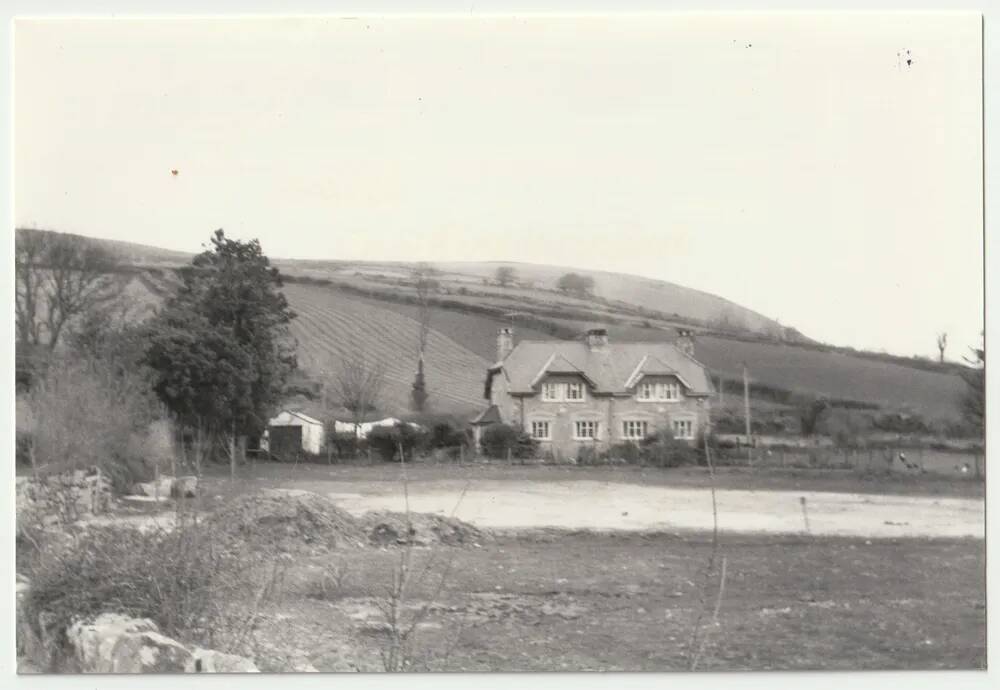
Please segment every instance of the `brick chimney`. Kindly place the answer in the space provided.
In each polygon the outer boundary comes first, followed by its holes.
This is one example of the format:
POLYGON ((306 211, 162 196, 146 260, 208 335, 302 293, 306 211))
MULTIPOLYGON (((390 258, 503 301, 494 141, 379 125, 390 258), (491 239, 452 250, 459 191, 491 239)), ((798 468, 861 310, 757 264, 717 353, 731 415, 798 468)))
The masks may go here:
POLYGON ((606 329, 602 328, 594 328, 588 330, 586 334, 586 341, 589 349, 594 350, 598 350, 605 349, 608 344, 608 334, 606 329))
POLYGON ((675 346, 686 354, 692 357, 694 356, 694 334, 690 329, 680 328, 678 331, 678 335, 675 341, 675 346))
POLYGON ((510 353, 513 349, 513 328, 505 328, 498 329, 497 336, 497 361, 503 361, 510 353))

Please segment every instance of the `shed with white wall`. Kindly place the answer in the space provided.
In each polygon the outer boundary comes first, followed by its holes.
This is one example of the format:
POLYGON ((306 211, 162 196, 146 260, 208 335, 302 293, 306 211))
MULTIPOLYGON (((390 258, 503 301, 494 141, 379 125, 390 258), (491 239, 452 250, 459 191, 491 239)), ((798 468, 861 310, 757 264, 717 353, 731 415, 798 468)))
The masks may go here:
POLYGON ((325 432, 323 423, 300 412, 284 410, 268 422, 268 448, 272 455, 279 456, 304 452, 316 455, 321 454, 325 441, 325 432))

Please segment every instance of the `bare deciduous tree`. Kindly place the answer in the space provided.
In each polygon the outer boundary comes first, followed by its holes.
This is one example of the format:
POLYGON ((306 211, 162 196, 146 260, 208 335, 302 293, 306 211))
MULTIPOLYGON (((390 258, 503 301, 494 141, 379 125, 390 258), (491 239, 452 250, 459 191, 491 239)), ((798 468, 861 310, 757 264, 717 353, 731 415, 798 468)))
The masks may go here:
POLYGON ((16 321, 18 342, 24 345, 46 345, 51 351, 55 348, 70 321, 113 300, 121 294, 124 284, 121 276, 117 273, 118 263, 114 255, 101 247, 80 237, 27 229, 17 229, 15 241, 16 321))
POLYGON ((373 358, 360 346, 356 346, 341 355, 336 361, 332 362, 329 368, 331 375, 328 383, 332 397, 351 413, 356 434, 366 413, 378 408, 385 382, 385 368, 382 362, 373 358))
POLYGON ((984 430, 985 420, 985 340, 980 348, 971 348, 973 357, 962 357, 971 366, 961 374, 966 385, 966 389, 959 400, 960 408, 967 423, 979 430, 984 430))

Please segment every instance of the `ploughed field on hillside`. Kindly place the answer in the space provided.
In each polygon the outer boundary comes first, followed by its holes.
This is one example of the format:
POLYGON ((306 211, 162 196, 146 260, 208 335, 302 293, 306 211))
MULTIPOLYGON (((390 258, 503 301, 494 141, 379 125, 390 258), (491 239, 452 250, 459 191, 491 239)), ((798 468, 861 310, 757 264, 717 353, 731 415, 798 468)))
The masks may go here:
MULTIPOLYGON (((297 316, 292 322, 291 330, 298 343, 299 364, 314 378, 321 380, 330 373, 341 359, 360 348, 369 362, 380 362, 385 369, 385 386, 380 407, 381 412, 400 414, 407 410, 417 366, 419 322, 413 317, 379 306, 371 300, 358 299, 323 287, 289 284, 283 290, 297 316)), ((432 410, 444 412, 469 412, 482 406, 485 371, 488 363, 485 358, 433 329, 429 335, 425 359, 425 372, 432 410)))

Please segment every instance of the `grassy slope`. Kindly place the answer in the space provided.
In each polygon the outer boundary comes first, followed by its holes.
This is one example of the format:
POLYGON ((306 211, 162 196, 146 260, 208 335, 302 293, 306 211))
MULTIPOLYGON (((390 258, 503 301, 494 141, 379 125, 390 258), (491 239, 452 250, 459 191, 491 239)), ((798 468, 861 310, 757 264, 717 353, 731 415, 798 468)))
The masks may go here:
MULTIPOLYGON (((762 332, 778 327, 775 321, 720 297, 667 282, 631 275, 538 264, 489 262, 438 262, 433 265, 440 273, 439 280, 450 289, 464 286, 471 290, 491 292, 498 301, 528 297, 535 300, 556 301, 579 308, 594 309, 596 305, 592 302, 572 298, 553 291, 559 277, 569 272, 575 272, 594 277, 596 296, 687 318, 707 322, 726 316, 733 322, 753 331, 762 332), (529 286, 502 288, 483 284, 484 279, 491 280, 500 265, 514 267, 519 282, 529 286)), ((401 262, 361 262, 276 260, 275 264, 288 273, 336 280, 363 281, 367 278, 404 279, 408 277, 412 264, 401 262)))

